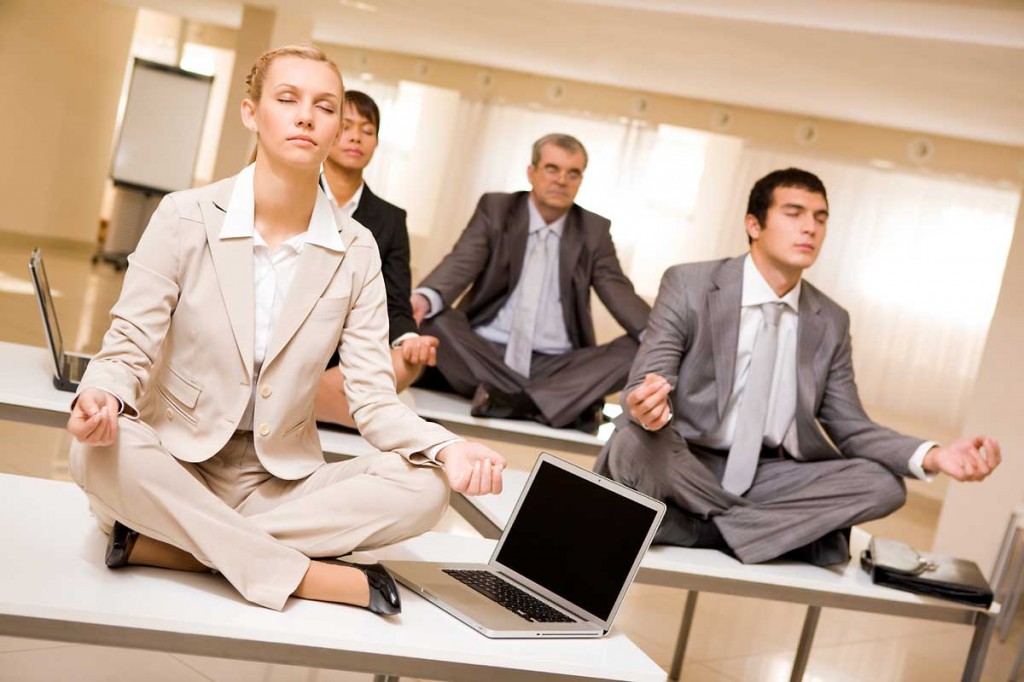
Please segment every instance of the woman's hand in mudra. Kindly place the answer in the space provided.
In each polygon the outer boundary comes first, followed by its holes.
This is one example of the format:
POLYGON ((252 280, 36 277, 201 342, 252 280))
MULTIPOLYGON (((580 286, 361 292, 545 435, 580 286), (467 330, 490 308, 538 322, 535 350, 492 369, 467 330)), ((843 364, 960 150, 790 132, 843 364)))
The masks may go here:
POLYGON ((95 388, 86 388, 79 395, 72 410, 67 426, 67 431, 80 442, 93 446, 106 446, 113 443, 117 435, 117 421, 120 405, 118 399, 108 392, 95 388))
POLYGON ((505 458, 481 443, 463 441, 446 446, 437 454, 437 461, 443 464, 450 486, 454 491, 468 495, 497 494, 502 491, 502 472, 506 465, 505 458))

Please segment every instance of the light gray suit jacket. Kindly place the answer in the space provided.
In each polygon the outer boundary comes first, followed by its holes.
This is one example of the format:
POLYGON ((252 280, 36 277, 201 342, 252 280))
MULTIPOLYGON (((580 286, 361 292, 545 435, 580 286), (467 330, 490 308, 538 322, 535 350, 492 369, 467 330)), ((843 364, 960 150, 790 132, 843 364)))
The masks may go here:
MULTIPOLYGON (((664 376, 674 387, 671 400, 674 417, 671 425, 686 439, 702 438, 713 432, 721 423, 732 388, 737 350, 742 293, 743 257, 675 266, 665 272, 641 347, 634 362, 622 399, 642 383, 648 372, 664 376)), ((910 476, 908 461, 923 440, 898 433, 873 422, 862 408, 854 378, 848 312, 804 280, 799 305, 796 424, 800 459, 819 460, 858 456, 878 462, 899 476, 910 476)))

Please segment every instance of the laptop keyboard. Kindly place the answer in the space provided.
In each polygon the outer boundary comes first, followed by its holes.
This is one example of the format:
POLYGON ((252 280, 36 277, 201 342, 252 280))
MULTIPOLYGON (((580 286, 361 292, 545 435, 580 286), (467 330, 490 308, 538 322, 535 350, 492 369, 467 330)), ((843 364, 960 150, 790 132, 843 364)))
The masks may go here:
POLYGON ((576 620, 556 610, 490 571, 480 570, 466 570, 444 569, 444 572, 528 621, 547 623, 576 622, 576 620))

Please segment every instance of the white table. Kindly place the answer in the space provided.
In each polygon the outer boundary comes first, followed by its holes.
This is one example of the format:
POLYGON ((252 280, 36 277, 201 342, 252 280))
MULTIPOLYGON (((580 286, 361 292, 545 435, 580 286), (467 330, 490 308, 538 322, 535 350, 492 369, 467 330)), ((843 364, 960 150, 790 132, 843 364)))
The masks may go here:
MULTIPOLYGON (((679 588, 689 591, 670 672, 670 679, 678 679, 700 591, 805 604, 808 608, 790 680, 802 680, 822 607, 826 607, 972 625, 974 635, 962 679, 975 681, 980 678, 999 607, 996 603, 988 611, 943 600, 934 599, 875 585, 859 565, 859 554, 871 537, 859 528, 853 528, 851 547, 852 560, 843 567, 823 568, 797 562, 780 561, 748 566, 718 551, 664 546, 653 546, 645 555, 636 578, 637 582, 679 588)), ((473 511, 460 512, 484 537, 498 537, 508 521, 528 478, 528 472, 505 470, 502 494, 453 500, 453 506, 473 506, 473 511)))
MULTIPOLYGON (((552 449, 583 454, 597 455, 610 433, 613 424, 604 424, 598 437, 570 429, 556 429, 535 422, 471 417, 469 400, 453 395, 412 388, 400 394, 400 398, 421 417, 439 423, 460 435, 473 438, 484 438, 527 445, 539 449, 552 449)), ((64 427, 72 394, 52 387, 52 362, 47 348, 0 342, 0 419, 12 420, 49 426, 64 427)), ((357 435, 321 428, 321 439, 325 452, 352 455, 353 448, 366 452, 369 447, 357 435)))
POLYGON ((471 401, 457 395, 416 388, 410 388, 400 394, 400 399, 421 417, 438 423, 461 435, 472 438, 483 438, 534 447, 540 450, 556 450, 578 454, 591 455, 598 454, 614 428, 613 424, 607 423, 601 426, 597 435, 566 428, 554 428, 532 421, 473 417, 470 413, 471 401))
MULTIPOLYGON (((403 613, 393 618, 380 617, 364 609, 292 599, 281 613, 246 603, 221 576, 136 567, 112 571, 103 566, 106 539, 88 512, 85 496, 71 483, 0 474, 0 519, 5 560, 0 563, 0 634, 13 636, 155 650, 373 673, 382 676, 412 676, 449 680, 628 680, 661 682, 665 673, 619 631, 597 640, 489 640, 410 591, 402 589, 403 613)), ((430 560, 486 561, 494 545, 491 541, 432 533, 373 553, 368 556, 430 560)))

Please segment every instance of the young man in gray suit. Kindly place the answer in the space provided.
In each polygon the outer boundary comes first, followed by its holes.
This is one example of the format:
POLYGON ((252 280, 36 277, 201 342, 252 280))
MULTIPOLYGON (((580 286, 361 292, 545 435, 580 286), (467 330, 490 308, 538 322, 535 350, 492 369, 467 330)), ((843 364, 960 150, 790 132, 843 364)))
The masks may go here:
POLYGON ((605 395, 622 389, 650 311, 620 267, 611 238, 609 220, 574 204, 588 160, 583 144, 571 136, 552 133, 535 142, 527 175, 532 188, 531 192, 485 194, 454 248, 412 294, 412 308, 422 333, 439 338, 436 368, 454 391, 473 399, 472 412, 475 416, 534 419, 553 426, 593 430, 605 395), (592 287, 627 334, 603 345, 597 346, 590 307, 592 287), (470 287, 457 309, 450 307, 470 287))
POLYGON ((745 224, 751 252, 738 258, 674 266, 665 273, 643 342, 624 391, 624 413, 595 470, 668 503, 669 512, 654 542, 727 550, 748 564, 785 556, 825 566, 849 560, 848 527, 892 513, 905 503, 904 476, 927 479, 940 471, 958 480, 982 480, 1000 463, 999 444, 987 437, 963 438, 944 446, 901 434, 873 423, 862 407, 854 381, 848 313, 801 277, 817 258, 826 234, 828 207, 825 187, 814 174, 792 168, 773 172, 757 182, 750 193, 745 224))

